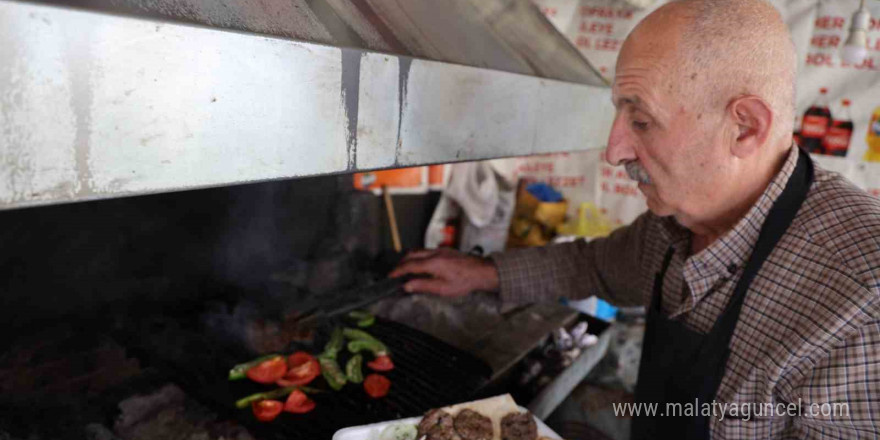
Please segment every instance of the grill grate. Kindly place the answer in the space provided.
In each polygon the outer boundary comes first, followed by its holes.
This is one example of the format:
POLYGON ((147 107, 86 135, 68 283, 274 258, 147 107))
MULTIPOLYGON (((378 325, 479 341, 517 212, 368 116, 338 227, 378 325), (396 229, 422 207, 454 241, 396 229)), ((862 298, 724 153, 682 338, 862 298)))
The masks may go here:
MULTIPOLYGON (((195 330, 187 330, 175 325, 148 324, 149 332, 139 331, 129 335, 128 345, 143 362, 157 365, 191 396, 209 406, 222 417, 234 418, 246 426, 256 437, 266 439, 328 439, 340 428, 418 415, 430 409, 472 399, 491 376, 491 370, 486 363, 425 333, 391 321, 377 318, 376 323, 367 330, 388 345, 396 368, 385 374, 392 382, 389 394, 381 399, 371 399, 364 392, 361 384, 348 384, 339 392, 330 391, 312 396, 318 406, 312 413, 297 415, 284 413, 271 423, 261 423, 255 420, 249 409, 241 410, 234 409, 234 401, 249 394, 271 389, 248 381, 229 382, 226 378, 227 371, 233 364, 247 360, 249 356, 195 330)), ((319 330, 317 339, 319 348, 328 338, 330 325, 319 330)), ((320 377, 312 385, 319 388, 329 389, 320 377)), ((340 364, 344 366, 348 353, 340 353, 340 364)), ((294 347, 312 352, 320 351, 312 347, 294 347)))

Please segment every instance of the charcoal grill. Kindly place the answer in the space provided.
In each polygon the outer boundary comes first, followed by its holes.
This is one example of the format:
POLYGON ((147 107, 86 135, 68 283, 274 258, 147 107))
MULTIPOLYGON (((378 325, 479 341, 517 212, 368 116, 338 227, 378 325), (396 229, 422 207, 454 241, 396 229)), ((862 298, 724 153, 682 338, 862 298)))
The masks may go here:
MULTIPOLYGON (((227 380, 228 369, 234 364, 249 360, 252 355, 228 346, 206 334, 179 326, 177 321, 158 320, 143 323, 138 331, 127 334, 127 346, 145 364, 159 367, 190 395, 217 412, 221 416, 236 420, 245 425, 259 439, 329 439, 336 430, 346 427, 418 415, 430 409, 475 398, 491 376, 491 369, 486 363, 425 333, 391 321, 378 318, 368 331, 387 345, 391 351, 396 368, 386 374, 393 384, 389 394, 380 400, 367 397, 360 384, 348 384, 339 392, 330 391, 313 395, 318 407, 311 413, 298 415, 284 413, 271 423, 261 423, 254 418, 250 409, 239 410, 234 407, 234 401, 253 393, 273 389, 246 380, 231 382, 227 380)), ((315 343, 295 345, 292 349, 304 349, 314 353, 320 352, 335 322, 327 322, 316 332, 315 343)), ((319 377, 312 385, 329 390, 324 379, 319 377)), ((342 365, 347 358, 347 352, 340 360, 342 365)))

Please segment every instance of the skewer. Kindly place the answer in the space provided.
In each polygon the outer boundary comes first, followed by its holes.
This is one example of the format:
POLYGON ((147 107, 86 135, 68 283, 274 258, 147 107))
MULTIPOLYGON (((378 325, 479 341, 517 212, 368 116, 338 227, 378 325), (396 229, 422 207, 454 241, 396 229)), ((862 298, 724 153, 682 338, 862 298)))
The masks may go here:
POLYGON ((402 247, 398 229, 394 207, 387 185, 383 185, 383 195, 389 220, 393 243, 395 252, 399 253, 402 251, 402 247))

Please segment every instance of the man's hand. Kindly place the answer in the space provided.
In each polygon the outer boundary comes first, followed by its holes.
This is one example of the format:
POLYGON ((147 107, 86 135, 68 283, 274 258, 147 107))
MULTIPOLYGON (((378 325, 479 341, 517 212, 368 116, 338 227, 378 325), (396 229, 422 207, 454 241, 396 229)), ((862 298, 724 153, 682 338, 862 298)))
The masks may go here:
POLYGON ((404 286, 404 290, 408 292, 421 292, 452 297, 462 296, 476 290, 493 291, 498 289, 499 285, 498 274, 494 264, 488 259, 465 254, 449 249, 413 251, 407 254, 399 264, 389 275, 393 278, 408 274, 428 274, 431 278, 419 278, 408 281, 404 286))

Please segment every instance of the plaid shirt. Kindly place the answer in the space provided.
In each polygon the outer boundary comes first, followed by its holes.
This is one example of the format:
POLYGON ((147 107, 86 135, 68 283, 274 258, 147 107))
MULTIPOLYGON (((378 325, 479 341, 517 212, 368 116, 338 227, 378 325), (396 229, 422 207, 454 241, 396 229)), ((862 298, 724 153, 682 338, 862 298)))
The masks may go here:
MULTIPOLYGON (((730 346, 731 353, 716 399, 718 403, 753 404, 801 404, 798 416, 767 414, 766 407, 750 406, 751 417, 729 411, 722 420, 715 416, 711 423, 712 439, 864 439, 880 437, 880 201, 859 189, 839 175, 816 167, 814 181, 802 208, 761 269, 746 296, 730 346), (828 415, 834 403, 848 403, 848 413, 828 415)), ((663 218, 647 213, 603 239, 512 251, 491 256, 498 270, 503 300, 526 302, 563 296, 580 298, 595 294, 617 305, 646 305, 666 251, 671 245, 676 250, 663 284, 663 312, 696 331, 706 333, 726 306, 753 248, 770 207, 782 191, 796 165, 799 150, 793 146, 781 170, 747 214, 729 232, 696 255, 689 255, 691 234, 669 217, 663 218)))

